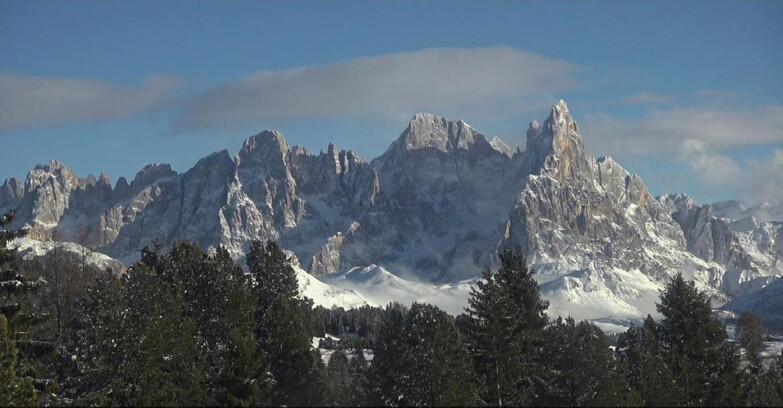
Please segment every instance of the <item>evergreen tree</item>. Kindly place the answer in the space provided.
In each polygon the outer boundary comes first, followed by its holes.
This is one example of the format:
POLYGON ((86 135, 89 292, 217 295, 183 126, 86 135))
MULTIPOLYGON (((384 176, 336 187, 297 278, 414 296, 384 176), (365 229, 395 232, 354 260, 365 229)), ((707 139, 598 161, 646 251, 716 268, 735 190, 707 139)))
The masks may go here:
POLYGON ((537 357, 542 331, 547 322, 546 310, 549 302, 541 299, 538 286, 533 277, 534 272, 528 270, 523 254, 519 248, 513 251, 507 248, 500 254, 501 266, 495 275, 486 267, 482 278, 471 290, 466 317, 460 325, 464 330, 469 352, 473 358, 476 372, 484 381, 483 401, 493 405, 525 405, 532 399, 533 374, 538 371, 537 357))
POLYGON ((759 374, 762 368, 760 354, 761 348, 767 336, 766 329, 758 315, 750 311, 746 311, 741 317, 738 322, 736 330, 736 337, 741 347, 745 349, 746 355, 749 364, 749 368, 754 374, 759 374))
POLYGON ((353 406, 358 407, 369 406, 373 406, 371 395, 372 386, 370 382, 369 373, 369 367, 362 348, 357 348, 354 353, 356 355, 349 365, 349 376, 346 406, 353 406))
POLYGON ((254 295, 257 302, 256 314, 256 333, 269 361, 272 374, 276 383, 272 395, 272 404, 277 405, 322 405, 325 388, 320 370, 322 363, 319 354, 311 348, 311 340, 309 333, 312 327, 312 301, 299 297, 296 275, 286 255, 275 242, 270 240, 265 245, 258 241, 252 242, 246 261, 251 275, 255 282, 254 295))
POLYGON ((544 330, 545 345, 542 358, 546 363, 536 400, 536 405, 559 406, 625 406, 640 402, 627 382, 627 370, 621 359, 616 359, 603 332, 594 324, 584 321, 577 324, 570 316, 565 321, 561 318, 544 330))
POLYGON ((325 381, 327 392, 327 405, 336 406, 346 406, 348 402, 348 393, 350 390, 350 371, 348 358, 342 351, 338 350, 331 355, 325 371, 325 381))
POLYGON ((664 354, 657 336, 657 324, 649 314, 642 327, 631 327, 621 337, 618 341, 618 346, 621 355, 628 367, 628 380, 631 387, 637 394, 645 406, 676 406, 681 400, 681 389, 674 380, 674 375, 670 367, 669 361, 664 354))
POLYGON ((772 363, 767 371, 761 378, 757 387, 745 396, 744 402, 746 406, 783 406, 783 351, 773 363, 772 363))
POLYGON ((443 311, 433 305, 414 303, 409 311, 390 309, 380 333, 371 369, 371 377, 376 385, 375 393, 379 400, 388 406, 438 406, 475 405, 480 402, 470 359, 464 345, 460 340, 452 319, 443 311))
POLYGON ((739 344, 745 351, 747 365, 742 375, 742 401, 745 406, 778 406, 783 404, 775 388, 774 372, 777 368, 773 365, 765 374, 760 354, 761 348, 767 336, 763 321, 754 313, 749 311, 744 313, 739 320, 737 326, 736 337, 739 344))
POLYGON ((107 273, 96 278, 93 284, 87 288, 85 296, 75 301, 73 317, 67 325, 70 331, 68 349, 70 354, 75 356, 74 364, 66 374, 63 397, 85 405, 107 405, 110 401, 108 395, 111 390, 110 384, 124 357, 124 351, 118 347, 125 335, 123 321, 125 313, 124 306, 124 289, 119 279, 107 273))
POLYGON ((32 379, 23 375, 25 371, 18 359, 18 351, 10 337, 10 333, 8 327, 8 322, 5 316, 0 313, 0 406, 31 406, 36 405, 38 397, 36 390, 33 386, 32 379))
POLYGON ((682 387, 684 403, 688 405, 703 405, 711 402, 728 403, 724 400, 714 400, 720 395, 731 390, 722 387, 733 384, 735 380, 728 377, 733 374, 729 370, 734 364, 733 350, 720 348, 726 337, 725 328, 717 319, 713 317, 709 298, 705 293, 698 290, 693 281, 687 281, 678 273, 668 284, 661 295, 661 302, 656 304, 657 310, 664 316, 658 327, 661 344, 668 357, 676 382, 682 387))
POLYGON ((19 351, 17 358, 23 363, 17 367, 24 367, 25 371, 18 373, 25 378, 30 379, 38 390, 43 391, 54 387, 52 378, 44 378, 39 360, 49 359, 55 349, 55 345, 51 342, 39 337, 37 328, 49 319, 50 315, 39 306, 41 290, 46 286, 46 281, 40 278, 33 280, 21 271, 21 260, 15 249, 8 249, 8 243, 12 240, 26 235, 27 230, 8 228, 16 217, 17 211, 13 210, 0 217, 0 314, 6 319, 7 335, 12 343, 13 347, 19 351))
POLYGON ((251 405, 268 404, 272 380, 267 374, 269 369, 264 351, 256 344, 253 316, 255 309, 250 281, 225 248, 219 247, 211 257, 204 253, 196 243, 184 241, 172 245, 171 251, 164 256, 158 255, 155 261, 158 272, 170 287, 179 287, 183 295, 184 315, 194 320, 196 335, 206 343, 206 378, 209 398, 220 404, 237 405, 251 405))
POLYGON ((72 323, 83 378, 81 382, 79 399, 82 403, 154 406, 189 405, 204 405, 207 401, 203 362, 203 342, 196 334, 194 319, 185 316, 182 293, 166 284, 164 279, 144 264, 135 264, 123 277, 122 282, 110 282, 109 286, 89 288, 87 297, 77 305, 77 317, 72 323))

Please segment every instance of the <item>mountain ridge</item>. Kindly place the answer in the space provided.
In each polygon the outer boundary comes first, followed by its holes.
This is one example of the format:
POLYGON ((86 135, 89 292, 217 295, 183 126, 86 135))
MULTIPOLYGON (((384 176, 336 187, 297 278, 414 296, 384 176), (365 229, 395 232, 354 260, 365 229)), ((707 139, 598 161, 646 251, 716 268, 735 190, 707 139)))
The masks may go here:
POLYGON ((146 165, 130 183, 121 177, 112 189, 108 175, 80 178, 56 160, 31 170, 24 183, 10 177, 0 187, 0 210, 20 208, 17 226, 30 225, 34 238, 47 239, 54 234, 66 241, 86 240, 94 248, 126 263, 138 257, 138 249, 158 237, 166 241, 193 239, 205 248, 224 245, 236 259, 241 259, 251 239, 275 239, 306 263, 302 266, 314 276, 327 277, 375 264, 401 278, 441 287, 475 278, 485 265, 495 266, 499 248, 520 245, 547 293, 563 311, 596 310, 589 318, 630 317, 650 313, 652 297, 673 272, 682 270, 720 303, 758 291, 783 273, 782 229, 762 221, 744 221, 718 217, 737 205, 700 206, 687 196, 652 197, 641 179, 608 157, 596 158, 586 155, 581 131, 564 101, 555 102, 544 122, 531 121, 526 134, 526 150, 513 152, 498 138, 489 139, 462 120, 451 120, 431 114, 417 114, 383 154, 368 162, 352 150, 340 150, 332 144, 316 155, 299 146, 290 146, 281 132, 267 130, 246 138, 238 154, 232 158, 226 149, 206 156, 184 173, 175 173, 167 163, 146 165), (619 314, 602 316, 608 310, 619 314))

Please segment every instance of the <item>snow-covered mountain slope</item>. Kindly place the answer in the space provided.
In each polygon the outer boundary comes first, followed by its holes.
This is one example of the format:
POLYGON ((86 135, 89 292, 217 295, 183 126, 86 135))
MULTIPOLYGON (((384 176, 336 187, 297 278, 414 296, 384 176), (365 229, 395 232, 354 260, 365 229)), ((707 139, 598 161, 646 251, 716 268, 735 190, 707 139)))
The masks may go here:
POLYGON ((322 278, 325 282, 337 287, 358 292, 365 298, 377 305, 383 306, 393 302, 409 304, 415 301, 434 304, 455 315, 463 312, 464 307, 467 307, 467 301, 470 290, 470 286, 474 280, 470 280, 448 284, 437 285, 429 283, 411 281, 396 276, 384 268, 376 265, 371 265, 366 267, 356 267, 342 273, 330 275, 322 278))
POLYGON ((316 306, 320 305, 327 308, 336 307, 341 307, 346 309, 357 308, 365 305, 376 306, 375 302, 368 302, 364 297, 353 290, 338 287, 321 281, 297 266, 294 266, 301 296, 307 297, 313 300, 316 306))
POLYGON ((732 301, 723 306, 723 309, 739 313, 747 311, 752 311, 758 315, 764 320, 769 322, 773 322, 779 325, 783 323, 783 279, 778 279, 754 293, 732 301))
POLYGON ((16 249, 21 257, 25 260, 41 259, 51 255, 55 250, 59 251, 59 256, 65 257, 80 262, 83 256, 86 264, 97 268, 101 270, 106 270, 110 269, 114 274, 122 274, 125 270, 124 264, 104 254, 92 251, 78 244, 70 242, 60 242, 54 241, 44 242, 24 237, 9 242, 8 247, 16 249))
MULTIPOLYGON (((354 289, 374 304, 408 300, 431 301, 457 313, 465 304, 471 280, 479 276, 484 265, 496 267, 498 249, 519 245, 525 252, 546 297, 552 302, 551 315, 567 314, 590 319, 634 318, 653 313, 657 292, 675 272, 682 272, 711 294, 717 304, 754 293, 781 275, 781 225, 743 216, 749 210, 736 203, 701 207, 686 196, 652 197, 641 179, 607 157, 597 159, 587 156, 579 127, 564 101, 557 102, 543 122, 532 121, 526 133, 526 151, 512 151, 501 139, 487 138, 466 123, 418 113, 384 154, 368 163, 351 150, 340 150, 330 144, 325 151, 313 155, 301 147, 290 147, 281 132, 265 131, 246 139, 236 157, 223 150, 202 159, 191 169, 179 175, 164 163, 145 166, 130 183, 121 177, 113 189, 108 176, 80 178, 56 160, 32 170, 24 182, 9 178, 0 187, 0 210, 19 208, 17 227, 27 224, 32 228, 31 238, 75 241, 80 236, 103 253, 128 263, 138 258, 139 249, 157 237, 167 243, 188 238, 207 248, 223 245, 239 260, 252 239, 275 239, 303 261, 303 270, 343 288, 354 289)), ((307 284, 325 298, 338 296, 309 279, 307 284)), ((355 298, 344 304, 361 303, 355 298)))

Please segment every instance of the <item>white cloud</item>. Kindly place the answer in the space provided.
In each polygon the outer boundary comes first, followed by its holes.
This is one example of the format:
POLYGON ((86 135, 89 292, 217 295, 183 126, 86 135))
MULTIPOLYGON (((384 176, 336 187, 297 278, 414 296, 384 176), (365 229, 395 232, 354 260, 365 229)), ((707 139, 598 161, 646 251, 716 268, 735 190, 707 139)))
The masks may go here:
POLYGON ((777 143, 783 143, 783 106, 771 105, 750 110, 738 111, 696 108, 661 110, 653 111, 640 118, 622 119, 603 114, 586 115, 580 122, 585 139, 585 144, 594 152, 600 155, 647 155, 665 153, 673 153, 678 154, 685 148, 684 141, 701 142, 714 151, 743 146, 777 143))
POLYGON ((132 87, 120 86, 99 80, 53 77, 28 76, 5 73, 0 73, 0 133, 15 130, 80 122, 98 122, 121 119, 136 115, 164 103, 167 93, 181 81, 175 78, 158 76, 145 78, 140 85, 132 87))
POLYGON ((643 104, 666 104, 671 102, 671 98, 665 95, 653 93, 645 92, 641 92, 627 97, 622 100, 626 103, 643 104))
POLYGON ((769 157, 749 160, 743 167, 729 156, 712 150, 700 142, 693 142, 688 142, 681 158, 686 162, 698 178, 706 187, 727 189, 746 202, 754 204, 766 201, 772 203, 783 203, 783 149, 774 149, 769 157))
POLYGON ((610 155, 635 161, 647 157, 666 156, 685 165, 688 173, 680 175, 680 179, 689 179, 697 183, 702 191, 719 191, 728 193, 751 204, 766 201, 783 204, 783 149, 774 150, 772 155, 740 163, 727 154, 731 149, 762 145, 777 146, 783 142, 783 106, 771 105, 753 109, 737 110, 698 108, 655 110, 639 118, 623 119, 602 114, 585 116, 580 122, 585 143, 594 155, 610 155))
POLYGON ((390 118, 407 117, 418 111, 433 111, 448 115, 459 109, 478 109, 489 111, 496 105, 518 99, 542 96, 552 100, 551 94, 577 86, 579 66, 508 47, 470 49, 445 48, 361 58, 320 66, 258 72, 241 79, 207 91, 186 100, 175 122, 175 129, 187 131, 249 123, 296 119, 370 116, 390 118))

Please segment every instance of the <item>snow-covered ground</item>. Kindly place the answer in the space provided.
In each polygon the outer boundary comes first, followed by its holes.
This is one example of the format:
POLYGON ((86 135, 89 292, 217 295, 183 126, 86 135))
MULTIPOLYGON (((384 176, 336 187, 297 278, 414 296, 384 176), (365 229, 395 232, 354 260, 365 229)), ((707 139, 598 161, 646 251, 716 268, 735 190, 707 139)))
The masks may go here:
MULTIPOLYGON (((332 355, 335 353, 335 350, 327 349, 323 349, 319 347, 322 340, 329 339, 336 343, 340 342, 340 338, 326 333, 325 337, 313 337, 311 341, 312 348, 319 351, 324 365, 328 365, 332 355)), ((372 349, 362 349, 366 361, 371 362, 374 356, 372 349)), ((350 362, 356 357, 355 350, 343 350, 344 353, 350 362)))

